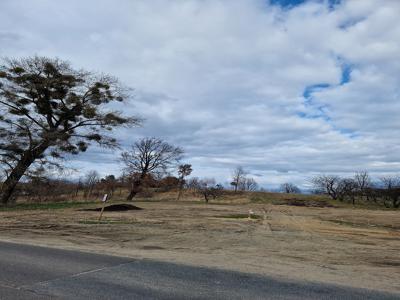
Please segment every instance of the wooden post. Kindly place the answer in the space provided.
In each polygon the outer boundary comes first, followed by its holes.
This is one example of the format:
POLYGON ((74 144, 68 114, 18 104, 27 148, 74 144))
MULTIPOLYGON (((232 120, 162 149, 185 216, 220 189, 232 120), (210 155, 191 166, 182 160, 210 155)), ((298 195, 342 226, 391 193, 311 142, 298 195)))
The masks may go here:
POLYGON ((100 222, 103 214, 106 203, 108 199, 108 194, 106 194, 104 195, 102 200, 103 204, 100 214, 98 221, 100 222))

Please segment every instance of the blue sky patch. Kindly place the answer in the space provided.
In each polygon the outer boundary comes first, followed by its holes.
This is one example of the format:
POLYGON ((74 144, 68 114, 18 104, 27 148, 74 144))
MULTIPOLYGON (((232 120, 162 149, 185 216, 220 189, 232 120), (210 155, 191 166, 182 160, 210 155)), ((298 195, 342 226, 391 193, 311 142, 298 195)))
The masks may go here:
POLYGON ((342 74, 340 84, 341 85, 348 83, 351 79, 351 76, 352 68, 350 64, 343 64, 341 68, 342 68, 342 74))
POLYGON ((320 0, 270 0, 270 3, 273 5, 279 5, 285 8, 291 8, 302 4, 308 2, 327 2, 328 6, 330 9, 334 9, 335 7, 341 3, 341 0, 326 0, 328 1, 320 0))
POLYGON ((316 91, 318 91, 327 88, 331 87, 330 86, 330 84, 324 83, 319 83, 321 84, 317 84, 308 86, 304 89, 303 96, 306 100, 310 100, 311 96, 311 94, 316 91))

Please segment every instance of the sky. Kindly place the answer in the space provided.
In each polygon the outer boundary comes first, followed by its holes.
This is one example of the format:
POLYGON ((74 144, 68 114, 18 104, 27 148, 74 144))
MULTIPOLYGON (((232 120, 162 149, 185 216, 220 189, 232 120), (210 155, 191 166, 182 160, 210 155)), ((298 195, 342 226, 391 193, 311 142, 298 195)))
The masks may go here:
MULTIPOLYGON (((306 189, 311 176, 322 173, 350 176, 357 170, 367 170, 376 178, 385 174, 398 174, 400 167, 400 145, 398 136, 400 125, 400 0, 329 0, 324 1, 280 0, 73 0, 0 0, 0 57, 50 56, 68 60, 74 67, 116 75, 124 85, 134 88, 132 98, 121 108, 125 113, 145 118, 144 127, 114 132, 124 149, 145 135, 159 137, 186 150, 184 161, 193 165, 193 176, 215 178, 222 183, 228 183, 232 169, 242 165, 261 186, 273 188, 284 182, 292 182, 306 189)), ((102 174, 119 174, 118 152, 93 147, 85 154, 71 158, 69 164, 85 172, 95 168, 102 174)))

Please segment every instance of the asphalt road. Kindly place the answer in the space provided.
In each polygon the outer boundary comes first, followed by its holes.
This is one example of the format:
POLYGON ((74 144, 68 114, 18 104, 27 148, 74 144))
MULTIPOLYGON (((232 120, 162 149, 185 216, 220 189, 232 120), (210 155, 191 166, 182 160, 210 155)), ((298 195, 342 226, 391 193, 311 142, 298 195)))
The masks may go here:
POLYGON ((140 260, 79 252, 0 242, 0 299, 134 299, 400 299, 400 295, 381 293, 373 291, 328 285, 279 280, 274 278, 208 268, 192 267, 169 263, 150 260, 140 260))

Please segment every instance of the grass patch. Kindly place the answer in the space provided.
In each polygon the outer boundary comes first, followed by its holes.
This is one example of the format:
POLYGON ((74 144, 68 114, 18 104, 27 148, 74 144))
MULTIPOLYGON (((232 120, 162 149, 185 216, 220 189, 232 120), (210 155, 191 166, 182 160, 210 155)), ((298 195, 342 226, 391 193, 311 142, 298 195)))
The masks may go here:
POLYGON ((50 202, 48 203, 22 203, 11 206, 0 206, 0 211, 9 211, 30 210, 52 210, 69 208, 80 207, 89 205, 97 203, 98 202, 50 202))
MULTIPOLYGON (((248 219, 249 217, 250 216, 248 214, 229 214, 231 215, 217 216, 219 218, 238 219, 248 219)), ((252 219, 262 219, 262 217, 260 215, 252 214, 250 217, 252 219)))

